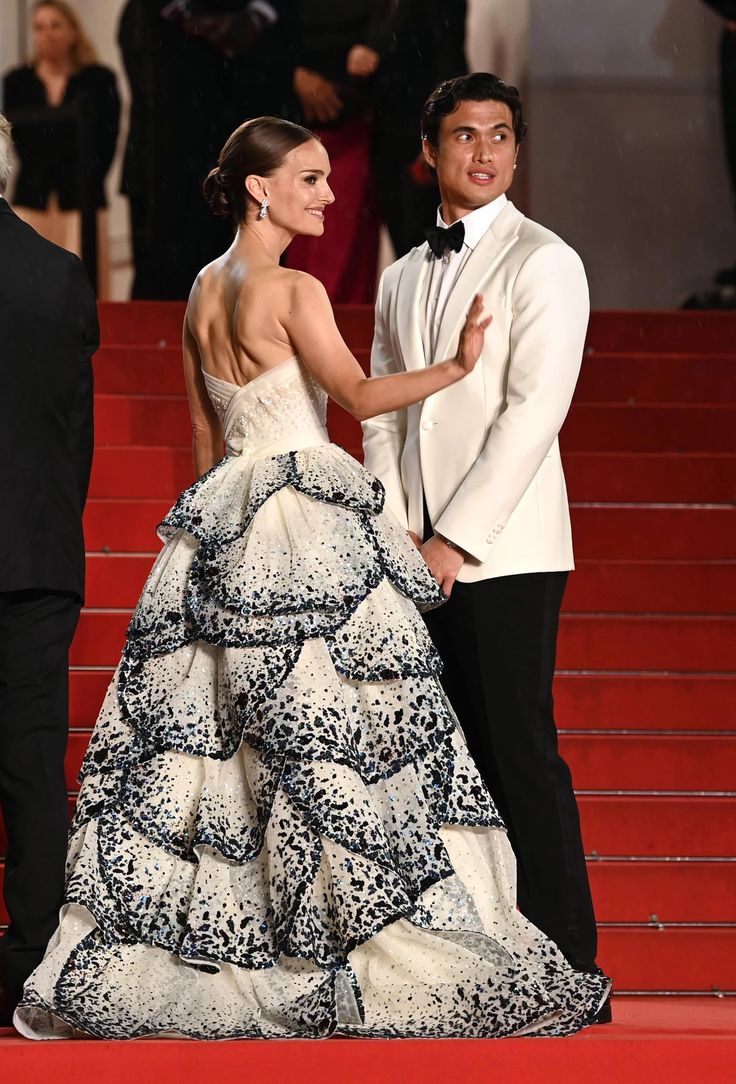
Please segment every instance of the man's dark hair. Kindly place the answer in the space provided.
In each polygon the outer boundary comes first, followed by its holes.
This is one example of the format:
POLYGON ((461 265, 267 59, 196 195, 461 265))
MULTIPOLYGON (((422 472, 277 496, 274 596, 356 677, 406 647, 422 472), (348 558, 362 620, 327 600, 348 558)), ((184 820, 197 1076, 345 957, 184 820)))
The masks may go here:
POLYGON ((523 118, 522 104, 518 89, 492 74, 480 72, 461 76, 442 82, 431 94, 424 105, 421 118, 421 135, 435 148, 438 144, 439 134, 442 118, 452 113, 462 101, 481 101, 492 100, 502 102, 508 106, 512 115, 512 125, 517 144, 523 140, 527 132, 527 126, 523 118))

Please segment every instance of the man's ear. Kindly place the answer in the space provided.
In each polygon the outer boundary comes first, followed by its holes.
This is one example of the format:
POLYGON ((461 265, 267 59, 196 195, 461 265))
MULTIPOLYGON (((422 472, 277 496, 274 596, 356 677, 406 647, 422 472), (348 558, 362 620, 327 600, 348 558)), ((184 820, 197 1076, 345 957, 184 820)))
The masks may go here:
POLYGON ((425 160, 430 167, 436 170, 436 162, 437 160, 436 149, 425 136, 422 140, 422 149, 425 160))

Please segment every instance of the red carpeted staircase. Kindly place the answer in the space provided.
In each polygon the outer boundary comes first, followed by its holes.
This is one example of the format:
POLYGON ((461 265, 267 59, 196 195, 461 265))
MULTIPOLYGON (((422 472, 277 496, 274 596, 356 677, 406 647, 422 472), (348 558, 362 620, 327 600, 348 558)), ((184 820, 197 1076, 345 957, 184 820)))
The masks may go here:
MULTIPOLYGON (((688 313, 596 313, 592 318, 582 375, 562 440, 579 565, 566 594, 560 637, 556 694, 562 747, 574 773, 600 927, 600 962, 614 978, 618 992, 736 993, 736 315, 688 313)), ((159 544, 153 529, 180 490, 193 480, 179 346, 183 306, 173 303, 102 304, 103 345, 96 358, 96 454, 86 518, 88 602, 73 646, 71 680, 72 727, 67 762, 71 804, 77 772, 102 696, 119 654, 130 613, 159 544)), ((366 366, 372 330, 372 311, 345 307, 337 315, 346 340, 366 366)), ((360 426, 331 405, 330 426, 333 439, 360 455, 360 426)))

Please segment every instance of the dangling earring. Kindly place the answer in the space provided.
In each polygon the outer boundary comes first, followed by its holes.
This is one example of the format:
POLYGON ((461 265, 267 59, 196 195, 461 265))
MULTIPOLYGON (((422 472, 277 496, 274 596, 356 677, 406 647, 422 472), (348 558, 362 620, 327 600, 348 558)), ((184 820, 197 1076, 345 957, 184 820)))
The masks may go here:
POLYGON ((513 165, 513 169, 515 170, 517 169, 517 165, 516 161, 513 165))
POLYGON ((259 213, 258 215, 259 219, 263 219, 267 217, 267 210, 270 204, 268 198, 264 197, 265 198, 261 201, 259 213))

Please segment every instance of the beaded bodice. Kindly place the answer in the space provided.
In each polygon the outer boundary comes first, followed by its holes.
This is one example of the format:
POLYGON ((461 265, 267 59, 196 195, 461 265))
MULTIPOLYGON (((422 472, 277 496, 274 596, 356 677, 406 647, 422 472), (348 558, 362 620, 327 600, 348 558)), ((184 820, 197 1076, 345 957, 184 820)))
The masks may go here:
POLYGON ((327 396, 296 356, 266 371, 242 387, 202 371, 209 396, 222 424, 229 456, 246 455, 260 457, 329 442, 325 426, 327 396))

